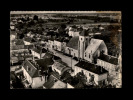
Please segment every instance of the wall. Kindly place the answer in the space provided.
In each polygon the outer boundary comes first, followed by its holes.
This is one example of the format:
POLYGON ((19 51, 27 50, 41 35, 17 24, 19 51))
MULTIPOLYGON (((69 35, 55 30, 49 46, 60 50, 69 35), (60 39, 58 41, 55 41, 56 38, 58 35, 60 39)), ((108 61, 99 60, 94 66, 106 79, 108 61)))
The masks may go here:
POLYGON ((25 77, 30 84, 32 84, 32 79, 25 69, 22 67, 24 77, 25 77))
POLYGON ((78 57, 78 50, 76 50, 72 48, 67 47, 65 48, 65 52, 66 54, 69 54, 69 49, 70 49, 70 55, 72 55, 73 57, 78 57), (69 49, 68 48, 69 48, 69 49))
POLYGON ((36 51, 31 50, 32 54, 34 57, 38 57, 40 60, 40 54, 35 52, 36 51))
POLYGON ((59 74, 60 75, 61 75, 61 71, 57 69, 53 64, 52 66, 52 70, 58 72, 59 74))
POLYGON ((54 45, 56 50, 61 51, 62 49, 61 44, 62 46, 61 42, 57 41, 54 40, 54 45))
POLYGON ((84 52, 84 59, 88 61, 93 62, 93 54, 90 53, 90 54, 86 52, 84 52))
POLYGON ((49 48, 52 49, 53 49, 54 41, 48 40, 49 48))
POLYGON ((109 63, 99 59, 97 59, 97 65, 99 65, 106 69, 106 70, 110 72, 111 71, 115 71, 115 69, 117 66, 113 64, 109 63))
POLYGON ((33 81, 32 88, 35 88, 42 87, 45 82, 45 77, 43 76, 41 77, 37 77, 33 78, 33 81))

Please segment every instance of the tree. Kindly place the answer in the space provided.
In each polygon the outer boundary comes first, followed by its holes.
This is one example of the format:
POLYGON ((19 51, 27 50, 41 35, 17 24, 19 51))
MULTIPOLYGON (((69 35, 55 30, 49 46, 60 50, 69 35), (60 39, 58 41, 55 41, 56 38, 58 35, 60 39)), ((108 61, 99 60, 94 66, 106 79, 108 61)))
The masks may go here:
POLYGON ((33 20, 39 21, 38 20, 38 16, 36 15, 34 15, 33 20))

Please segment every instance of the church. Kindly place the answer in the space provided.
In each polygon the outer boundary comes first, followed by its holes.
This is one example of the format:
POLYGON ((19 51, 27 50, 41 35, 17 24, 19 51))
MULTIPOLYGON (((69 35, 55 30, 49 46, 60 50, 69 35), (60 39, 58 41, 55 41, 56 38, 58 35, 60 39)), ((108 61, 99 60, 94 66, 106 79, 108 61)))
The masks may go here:
POLYGON ((88 31, 84 29, 82 32, 80 32, 79 36, 74 37, 70 39, 70 40, 66 46, 65 51, 65 53, 77 58, 86 60, 92 63, 94 63, 98 57, 99 57, 101 53, 108 54, 107 48, 103 40, 97 39, 95 39, 90 36, 89 37, 89 33, 88 31))

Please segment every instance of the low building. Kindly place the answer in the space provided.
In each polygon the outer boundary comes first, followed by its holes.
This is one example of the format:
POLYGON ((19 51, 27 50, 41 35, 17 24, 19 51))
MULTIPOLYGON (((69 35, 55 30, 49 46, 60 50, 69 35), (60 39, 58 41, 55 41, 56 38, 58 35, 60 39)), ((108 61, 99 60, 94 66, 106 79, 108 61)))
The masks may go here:
POLYGON ((99 65, 109 71, 109 73, 116 70, 118 67, 118 59, 117 58, 110 55, 102 54, 97 60, 97 65, 99 65))
POLYGON ((98 66, 94 64, 88 62, 82 61, 81 61, 77 63, 74 68, 74 73, 75 75, 80 72, 82 72, 87 78, 87 82, 90 82, 90 80, 93 76, 95 84, 99 85, 100 84, 105 84, 103 83, 107 81, 107 79, 108 71, 103 68, 100 66, 98 66))
POLYGON ((64 63, 60 61, 60 62, 55 61, 53 65, 52 66, 52 70, 56 72, 60 75, 61 75, 66 71, 71 70, 71 68, 66 66, 67 65, 62 64, 64 63))

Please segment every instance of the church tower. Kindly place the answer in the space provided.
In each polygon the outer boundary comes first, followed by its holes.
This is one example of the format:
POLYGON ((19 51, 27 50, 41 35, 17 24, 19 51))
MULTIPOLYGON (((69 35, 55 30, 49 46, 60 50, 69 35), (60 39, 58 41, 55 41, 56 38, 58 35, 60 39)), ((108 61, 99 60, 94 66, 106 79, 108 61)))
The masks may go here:
POLYGON ((84 59, 84 54, 87 47, 89 43, 89 38, 90 40, 87 30, 83 30, 80 34, 79 36, 78 47, 78 57, 84 59))

